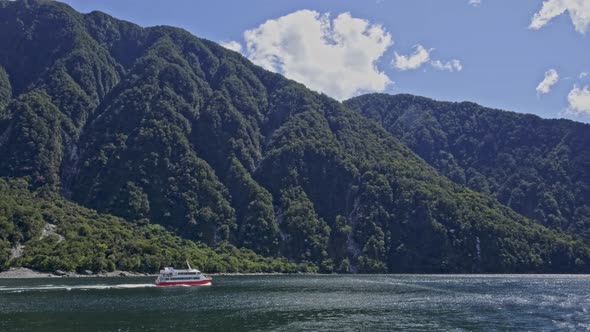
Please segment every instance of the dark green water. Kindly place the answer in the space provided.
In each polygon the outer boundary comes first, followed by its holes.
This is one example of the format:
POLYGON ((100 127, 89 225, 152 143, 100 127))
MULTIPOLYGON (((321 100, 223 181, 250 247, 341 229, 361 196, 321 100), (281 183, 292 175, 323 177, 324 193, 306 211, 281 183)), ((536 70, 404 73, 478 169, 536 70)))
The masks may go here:
POLYGON ((438 276, 384 275, 372 276, 360 275, 320 276, 222 276, 214 278, 214 285, 210 287, 184 287, 162 288, 151 287, 152 278, 104 278, 0 280, 0 331, 275 331, 383 331, 387 330, 416 331, 590 331, 590 276, 438 276))

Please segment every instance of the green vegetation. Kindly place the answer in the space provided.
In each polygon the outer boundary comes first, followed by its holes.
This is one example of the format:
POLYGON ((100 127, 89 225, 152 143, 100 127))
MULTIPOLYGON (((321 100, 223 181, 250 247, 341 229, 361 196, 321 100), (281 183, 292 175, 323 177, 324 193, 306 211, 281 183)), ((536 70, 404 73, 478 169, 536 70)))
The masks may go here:
POLYGON ((137 226, 118 218, 81 207, 45 191, 29 192, 27 180, 13 179, 7 181, 0 179, 0 271, 11 265, 27 267, 41 271, 78 271, 91 270, 95 272, 122 270, 154 273, 164 266, 183 266, 186 259, 205 272, 315 272, 314 266, 298 265, 283 259, 264 258, 247 249, 238 249, 225 241, 214 250, 204 245, 174 236, 159 225, 137 226), (24 245, 23 255, 11 260, 11 248, 19 243, 24 245))
POLYGON ((1 46, 18 37, 23 47, 0 52, 0 65, 6 70, 11 97, 0 119, 0 176, 24 180, 8 180, 7 196, 31 196, 31 204, 25 217, 14 219, 14 201, 2 213, 7 231, 0 252, 6 253, 9 247, 26 243, 24 256, 7 264, 21 264, 41 269, 124 269, 148 271, 168 263, 181 263, 188 251, 205 271, 286 271, 305 270, 330 272, 590 272, 590 248, 564 233, 535 224, 489 197, 460 186, 442 176, 386 130, 334 100, 256 66, 235 52, 171 27, 142 28, 97 12, 83 15, 58 2, 32 1, 0 2, 1 46), (56 225, 63 238, 38 235, 46 223, 56 225), (261 258, 253 252, 272 258, 261 258))
POLYGON ((547 227, 564 230, 573 236, 590 242, 590 133, 590 125, 564 120, 545 120, 535 116, 490 109, 471 103, 459 103, 439 102, 430 99, 408 95, 396 95, 372 94, 351 99, 345 103, 348 107, 377 122, 401 140, 416 153, 441 173, 456 182, 479 192, 490 195, 519 213, 547 227))

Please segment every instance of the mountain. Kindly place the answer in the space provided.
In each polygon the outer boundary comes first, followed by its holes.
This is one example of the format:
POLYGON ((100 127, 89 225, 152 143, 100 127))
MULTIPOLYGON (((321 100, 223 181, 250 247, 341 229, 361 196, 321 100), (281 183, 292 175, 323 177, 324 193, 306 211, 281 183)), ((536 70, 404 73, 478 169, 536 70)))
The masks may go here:
POLYGON ((490 195, 515 211, 547 227, 563 230, 586 241, 590 241, 590 125, 566 120, 547 120, 535 116, 491 109, 467 102, 460 103, 440 102, 425 98, 408 95, 371 94, 358 97, 344 102, 348 107, 377 122, 397 137, 442 174, 460 184, 482 193, 490 195))
MULTIPOLYGON (((33 195, 47 192, 82 206, 125 219, 140 230, 159 224, 181 237, 217 248, 231 243, 265 256, 280 257, 326 272, 590 272, 590 250, 588 245, 561 232, 538 225, 489 197, 449 181, 385 129, 329 97, 308 90, 303 85, 257 67, 241 55, 176 28, 162 26, 145 28, 96 12, 81 14, 58 2, 25 0, 16 2, 0 1, 0 77, 2 96, 0 116, 0 177, 25 179, 33 195)), ((100 222, 85 216, 84 223, 91 227, 100 222)), ((8 240, 13 247, 21 240, 8 240)), ((111 226, 104 225, 106 235, 111 226)))

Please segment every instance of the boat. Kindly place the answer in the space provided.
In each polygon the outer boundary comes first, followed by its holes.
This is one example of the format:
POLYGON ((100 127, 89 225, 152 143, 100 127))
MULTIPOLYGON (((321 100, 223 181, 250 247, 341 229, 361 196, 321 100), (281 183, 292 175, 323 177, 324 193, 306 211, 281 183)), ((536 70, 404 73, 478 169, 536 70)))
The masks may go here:
POLYGON ((187 265, 188 269, 181 269, 177 270, 172 267, 166 267, 162 270, 160 270, 160 273, 155 282, 155 286, 206 286, 211 285, 212 278, 204 275, 198 270, 191 267, 187 260, 187 265))

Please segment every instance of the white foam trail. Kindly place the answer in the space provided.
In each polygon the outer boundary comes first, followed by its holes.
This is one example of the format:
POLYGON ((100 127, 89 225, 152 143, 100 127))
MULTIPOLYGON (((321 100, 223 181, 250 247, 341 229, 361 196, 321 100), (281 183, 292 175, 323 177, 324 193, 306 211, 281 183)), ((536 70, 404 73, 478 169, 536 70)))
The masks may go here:
POLYGON ((99 290, 112 289, 123 289, 144 288, 157 287, 153 284, 116 284, 114 285, 51 285, 47 285, 27 287, 6 287, 0 288, 0 293, 5 292, 37 291, 58 290, 64 290, 68 291, 75 290, 88 290, 95 289, 99 290))

